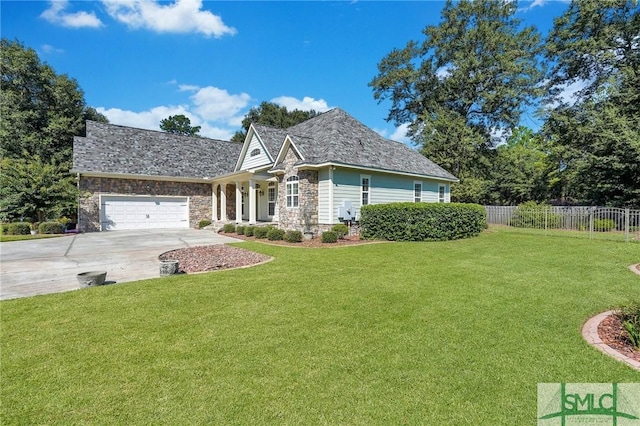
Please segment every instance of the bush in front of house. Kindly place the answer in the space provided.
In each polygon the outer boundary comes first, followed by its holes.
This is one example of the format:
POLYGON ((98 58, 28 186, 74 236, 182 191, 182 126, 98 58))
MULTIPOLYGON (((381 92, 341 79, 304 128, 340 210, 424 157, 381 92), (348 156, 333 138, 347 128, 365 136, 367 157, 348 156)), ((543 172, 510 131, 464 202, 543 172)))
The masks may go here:
POLYGON ((207 226, 211 225, 212 221, 208 219, 203 219, 201 220, 200 220, 198 225, 199 229, 205 228, 207 226))
POLYGON ((298 230, 287 230, 284 236, 284 240, 291 243, 298 243, 302 242, 302 232, 298 230))
POLYGON ((594 219, 593 224, 593 229, 594 231, 603 232, 608 232, 614 230, 616 227, 616 222, 612 219, 594 219))
POLYGON ((322 233, 321 238, 322 243, 336 243, 338 239, 338 236, 336 232, 332 231, 326 231, 322 233))
POLYGON ((269 228, 265 227, 256 227, 254 230, 254 235, 256 239, 263 239, 267 237, 267 234, 269 230, 269 228))
POLYGON ((553 229, 560 228, 562 223, 562 214, 553 213, 552 208, 549 204, 530 201, 520 204, 514 212, 510 224, 515 227, 523 228, 542 229, 553 229))
POLYGON ((416 203, 405 202, 362 206, 361 211, 361 239, 378 239, 392 241, 432 241, 451 240, 471 237, 479 235, 486 226, 486 212, 483 206, 475 204, 451 203, 416 203))
POLYGON ((29 235, 31 230, 30 223, 26 222, 13 222, 3 226, 3 234, 10 235, 29 235))
POLYGON ((245 230, 245 226, 239 225, 237 226, 236 227, 236 233, 239 235, 244 235, 245 230))
POLYGON ((64 226, 59 222, 44 222, 39 224, 38 230, 40 234, 59 234, 63 233, 64 226))
POLYGON ((348 236, 349 229, 347 225, 343 224, 335 224, 331 229, 331 231, 335 232, 337 234, 338 238, 339 239, 343 239, 347 234, 348 236))
POLYGON ((228 223, 224 225, 222 230, 223 230, 224 233, 231 233, 235 232, 236 228, 236 225, 232 223, 228 223))
POLYGON ((245 236, 250 237, 254 235, 254 231, 256 227, 254 226, 246 226, 244 230, 244 234, 245 236))
POLYGON ((271 241, 279 241, 284 239, 285 235, 285 231, 281 229, 275 228, 271 228, 267 233, 267 239, 271 241))

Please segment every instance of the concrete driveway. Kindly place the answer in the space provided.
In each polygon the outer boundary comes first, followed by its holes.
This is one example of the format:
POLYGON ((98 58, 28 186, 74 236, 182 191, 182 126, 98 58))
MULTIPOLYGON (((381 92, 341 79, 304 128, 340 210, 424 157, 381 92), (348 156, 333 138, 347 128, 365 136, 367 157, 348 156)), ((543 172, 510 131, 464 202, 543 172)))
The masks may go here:
POLYGON ((0 300, 16 298, 72 290, 80 287, 76 277, 78 273, 98 270, 107 271, 106 282, 117 283, 159 277, 159 265, 158 256, 163 252, 174 249, 202 245, 222 244, 241 241, 206 230, 181 229, 174 230, 114 231, 62 236, 58 238, 43 239, 0 243, 0 300))

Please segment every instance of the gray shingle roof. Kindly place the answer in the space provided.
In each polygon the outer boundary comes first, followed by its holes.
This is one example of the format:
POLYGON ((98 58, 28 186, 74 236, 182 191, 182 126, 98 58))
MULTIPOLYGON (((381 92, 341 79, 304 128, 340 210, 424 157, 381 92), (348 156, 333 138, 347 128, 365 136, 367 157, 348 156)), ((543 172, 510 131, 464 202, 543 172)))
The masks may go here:
POLYGON ((364 125, 339 108, 336 108, 287 129, 286 132, 304 157, 306 163, 319 164, 328 162, 393 171, 444 178, 444 179, 457 180, 454 176, 421 154, 402 143, 386 139, 364 125))
POLYGON ((287 132, 285 129, 280 129, 274 128, 256 123, 253 123, 253 126, 272 158, 275 160, 279 152, 281 146, 286 136, 287 132))
POLYGON ((157 131, 146 130, 96 122, 87 121, 87 137, 74 137, 73 162, 73 171, 83 173, 91 172, 156 176, 195 178, 212 177, 233 172, 238 157, 242 148, 242 144, 205 138, 183 136, 157 131))

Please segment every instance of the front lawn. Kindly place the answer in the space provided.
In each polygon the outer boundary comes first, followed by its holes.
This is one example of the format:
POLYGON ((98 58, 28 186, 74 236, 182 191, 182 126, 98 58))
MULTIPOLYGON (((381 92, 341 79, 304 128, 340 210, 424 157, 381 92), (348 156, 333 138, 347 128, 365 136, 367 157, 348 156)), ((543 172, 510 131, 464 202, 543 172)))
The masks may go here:
POLYGON ((640 261, 640 244, 540 237, 497 230, 469 240, 425 243, 388 243, 330 249, 299 249, 245 242, 238 245, 276 257, 275 261, 253 268, 151 280, 1 302, 1 424, 347 424, 520 425, 536 423, 538 382, 640 382, 640 373, 598 352, 583 341, 579 330, 586 319, 617 304, 640 299, 640 278, 626 268, 640 261))

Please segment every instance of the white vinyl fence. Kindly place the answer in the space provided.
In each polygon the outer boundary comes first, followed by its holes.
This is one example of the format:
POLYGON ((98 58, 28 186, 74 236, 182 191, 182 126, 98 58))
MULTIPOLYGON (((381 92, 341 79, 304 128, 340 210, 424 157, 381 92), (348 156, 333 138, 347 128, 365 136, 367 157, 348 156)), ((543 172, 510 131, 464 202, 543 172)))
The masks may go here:
POLYGON ((547 235, 553 232, 597 239, 610 239, 640 242, 640 210, 600 207, 573 206, 569 207, 552 206, 526 209, 516 206, 485 206, 488 224, 509 226, 526 230, 534 230, 543 231, 547 235))

